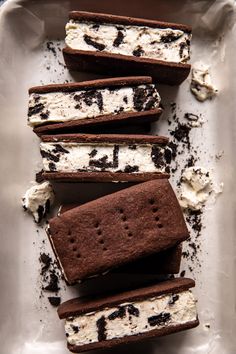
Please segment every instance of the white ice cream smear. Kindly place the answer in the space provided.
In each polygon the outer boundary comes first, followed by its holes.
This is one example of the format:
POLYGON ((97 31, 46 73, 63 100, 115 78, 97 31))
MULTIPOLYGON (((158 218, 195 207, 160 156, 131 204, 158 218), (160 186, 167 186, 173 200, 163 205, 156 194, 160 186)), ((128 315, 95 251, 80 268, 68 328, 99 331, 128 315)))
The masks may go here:
POLYGON ((44 182, 42 183, 33 185, 33 186, 28 189, 22 199, 22 204, 24 209, 28 211, 33 215, 35 222, 39 223, 49 210, 54 201, 54 194, 52 186, 49 182, 44 182))
POLYGON ((219 193, 221 193, 223 188, 223 184, 220 184, 220 186, 216 186, 213 182, 209 171, 202 167, 190 167, 185 169, 182 175, 182 182, 180 188, 180 193, 179 200, 180 204, 183 209, 201 210, 210 196, 215 196, 219 193))
POLYGON ((144 333, 156 329, 175 326, 197 320, 196 300, 190 290, 175 294, 168 294, 129 303, 122 304, 118 306, 97 311, 66 319, 65 326, 65 330, 68 343, 79 346, 100 341, 101 340, 107 340, 144 333))
POLYGON ((190 57, 190 44, 191 34, 178 29, 166 28, 155 28, 144 26, 138 26, 106 23, 102 24, 98 24, 91 22, 79 22, 81 21, 71 19, 66 26, 66 45, 76 50, 93 51, 100 51, 129 56, 135 56, 145 58, 149 58, 171 62, 182 63, 186 63, 190 57))
POLYGON ((193 66, 192 71, 192 76, 191 80, 190 89, 193 94, 196 98, 197 100, 202 102, 215 96, 218 91, 212 84, 211 77, 209 71, 209 67, 202 63, 197 63, 193 66))
POLYGON ((169 148, 157 145, 143 144, 126 145, 124 144, 95 144, 68 142, 60 142, 56 143, 50 142, 42 142, 40 145, 41 152, 43 159, 43 167, 45 171, 60 172, 84 172, 100 171, 119 172, 137 173, 150 172, 164 172, 167 165, 165 158, 165 150, 169 148))
POLYGON ((31 93, 29 97, 28 124, 32 127, 47 123, 63 122, 84 119, 91 119, 102 115, 117 114, 124 112, 131 112, 144 111, 158 108, 160 103, 160 97, 155 84, 147 84, 145 85, 139 85, 131 87, 97 89, 80 90, 69 92, 32 93, 31 93), (135 99, 135 95, 141 95, 142 99, 138 101, 142 101, 141 108, 135 99))

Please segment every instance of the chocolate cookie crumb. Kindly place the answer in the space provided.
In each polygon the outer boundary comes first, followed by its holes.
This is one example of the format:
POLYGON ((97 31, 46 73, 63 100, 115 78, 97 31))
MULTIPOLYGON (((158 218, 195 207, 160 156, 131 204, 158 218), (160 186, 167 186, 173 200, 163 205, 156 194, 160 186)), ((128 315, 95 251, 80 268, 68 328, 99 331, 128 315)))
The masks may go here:
POLYGON ((98 340, 99 342, 102 341, 106 340, 106 321, 104 316, 103 316, 99 319, 98 319, 96 323, 98 331, 98 340))
POLYGON ((113 44, 114 47, 119 47, 119 45, 123 42, 124 36, 123 32, 120 30, 118 30, 118 32, 117 36, 114 41, 113 44))
POLYGON ((57 307, 60 305, 61 301, 61 297, 53 296, 52 297, 48 297, 49 302, 52 306, 57 307))
POLYGON ((163 325, 168 322, 171 318, 170 313, 167 313, 163 312, 158 315, 155 315, 148 318, 148 322, 150 326, 155 327, 153 326, 163 325))
POLYGON ((97 42, 92 39, 93 38, 88 35, 86 33, 84 36, 84 40, 87 44, 92 46, 97 49, 97 50, 102 51, 105 49, 105 45, 97 42))

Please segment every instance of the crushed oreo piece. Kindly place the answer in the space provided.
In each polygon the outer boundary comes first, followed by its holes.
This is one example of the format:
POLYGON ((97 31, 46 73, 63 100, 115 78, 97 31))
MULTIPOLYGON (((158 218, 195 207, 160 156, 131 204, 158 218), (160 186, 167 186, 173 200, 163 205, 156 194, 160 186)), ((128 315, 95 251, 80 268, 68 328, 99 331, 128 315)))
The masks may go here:
POLYGON ((158 315, 155 315, 148 318, 148 322, 150 326, 155 327, 153 326, 158 326, 163 325, 170 321, 171 317, 170 313, 167 313, 163 312, 158 315))
POLYGON ((99 319, 98 319, 96 323, 98 331, 98 340, 99 342, 102 341, 106 340, 107 335, 106 334, 106 321, 104 316, 103 316, 99 319))
POLYGON ((94 157, 97 153, 97 150, 95 149, 93 149, 89 154, 90 157, 94 157))
POLYGON ((50 162, 48 166, 50 171, 56 171, 56 167, 55 163, 51 162, 50 162))
POLYGON ((79 326, 71 325, 71 327, 75 334, 79 332, 79 326))
POLYGON ((186 271, 184 269, 182 272, 181 270, 180 277, 185 277, 186 271))
POLYGON ((129 314, 135 316, 135 317, 139 317, 139 309, 134 306, 135 305, 130 304, 127 306, 127 310, 129 314))
POLYGON ((44 120, 48 119, 50 113, 48 109, 46 112, 44 112, 40 113, 40 117, 43 121, 44 120))
POLYGON ((52 292, 57 292, 59 289, 60 291, 59 284, 58 285, 59 281, 57 274, 56 275, 55 271, 51 271, 50 275, 49 276, 49 284, 44 287, 43 290, 46 290, 52 292))
POLYGON ((123 42, 124 36, 123 32, 120 30, 118 30, 118 32, 117 36, 114 41, 113 44, 114 47, 119 47, 119 45, 123 42))
POLYGON ((42 253, 39 258, 40 262, 42 263, 41 274, 44 274, 49 268, 51 264, 52 260, 52 258, 48 255, 50 254, 42 253))
POLYGON ((156 168, 162 168, 164 164, 163 160, 163 156, 160 152, 160 147, 156 145, 153 145, 152 148, 151 153, 151 157, 154 164, 156 168))
POLYGON ((144 52, 142 48, 140 47, 142 46, 138 46, 133 52, 133 55, 137 57, 140 57, 144 52))
POLYGON ((37 224, 38 223, 40 223, 45 215, 46 211, 45 213, 44 208, 42 205, 39 205, 37 210, 38 216, 37 224))
POLYGON ((59 153, 64 153, 62 154, 66 153, 69 153, 69 151, 64 148, 59 144, 54 144, 54 150, 53 148, 52 153, 56 154, 59 153))
POLYGON ((41 150, 40 152, 42 157, 45 158, 46 158, 55 162, 58 162, 60 160, 59 156, 54 155, 51 153, 44 150, 41 150))
POLYGON ((29 107, 28 112, 28 117, 32 117, 31 116, 39 113, 42 112, 43 108, 44 110, 44 105, 41 103, 36 104, 35 106, 31 107, 29 107))
POLYGON ((187 146, 189 150, 190 148, 190 140, 189 135, 191 128, 187 124, 179 123, 175 129, 176 130, 171 131, 170 133, 176 140, 180 142, 184 142, 187 146))
POLYGON ((126 173, 131 173, 138 172, 139 170, 139 166, 135 165, 134 166, 126 165, 124 171, 126 173))
POLYGON ((113 155, 113 159, 112 161, 108 161, 108 156, 106 155, 99 159, 90 159, 89 164, 89 166, 100 168, 103 171, 108 168, 117 168, 118 166, 118 160, 119 146, 117 145, 114 146, 113 155))
POLYGON ((169 33, 169 34, 161 36, 161 42, 166 43, 170 43, 177 40, 178 39, 182 36, 182 34, 178 34, 178 35, 174 33, 169 33))
POLYGON ((96 49, 100 51, 103 51, 105 49, 105 45, 97 42, 91 37, 89 35, 85 34, 84 36, 84 40, 87 44, 92 46, 96 49))
POLYGON ((126 310, 124 306, 120 306, 118 309, 118 310, 115 311, 108 316, 108 318, 109 320, 113 320, 117 318, 124 318, 126 314, 126 310))
POLYGON ((172 155, 171 149, 166 148, 164 152, 164 157, 166 161, 167 164, 170 164, 171 163, 172 155))
POLYGON ((45 180, 42 174, 43 174, 44 171, 42 170, 38 172, 37 172, 35 176, 35 180, 37 183, 41 183, 45 181, 45 180))
POLYGON ((124 95, 123 100, 126 104, 128 103, 128 99, 127 96, 125 96, 124 95))
POLYGON ((170 299, 168 303, 170 304, 168 305, 173 305, 177 300, 178 302, 179 296, 178 294, 173 294, 170 299))
POLYGON ((54 46, 52 41, 48 41, 46 44, 47 48, 47 50, 52 52, 55 57, 56 57, 56 50, 54 46))
POLYGON ((48 297, 49 302, 52 306, 57 307, 60 305, 61 301, 61 297, 55 296, 50 296, 52 297, 48 297))

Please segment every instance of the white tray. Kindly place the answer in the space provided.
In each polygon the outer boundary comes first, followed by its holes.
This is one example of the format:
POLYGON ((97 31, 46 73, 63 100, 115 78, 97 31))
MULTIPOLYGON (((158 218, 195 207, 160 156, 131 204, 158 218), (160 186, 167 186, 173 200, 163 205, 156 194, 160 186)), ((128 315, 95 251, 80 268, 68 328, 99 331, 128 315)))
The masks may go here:
MULTIPOLYGON (((236 337, 233 332, 236 326, 235 303, 235 237, 234 233, 235 221, 235 177, 236 125, 234 119, 234 106, 236 91, 236 71, 235 67, 236 47, 235 9, 233 1, 145 0, 114 1, 102 0, 81 1, 57 0, 24 1, 8 0, 0 10, 0 101, 1 201, 1 235, 0 260, 1 264, 0 309, 1 343, 0 354, 63 354, 67 352, 62 320, 58 319, 56 311, 48 302, 46 293, 40 299, 40 265, 38 259, 41 250, 51 251, 43 229, 35 225, 31 217, 22 211, 20 199, 40 168, 40 160, 38 148, 38 139, 26 125, 27 113, 28 87, 55 82, 60 83, 73 78, 58 61, 63 62, 59 48, 63 48, 64 28, 69 10, 78 9, 137 16, 190 24, 193 28, 192 63, 200 59, 211 66, 214 81, 220 92, 217 98, 212 101, 201 104, 196 101, 189 91, 189 79, 178 88, 160 86, 160 90, 166 111, 160 122, 153 131, 157 133, 168 134, 168 125, 166 119, 170 113, 170 103, 174 101, 177 105, 177 113, 182 121, 185 112, 201 113, 205 121, 204 125, 191 131, 192 146, 196 146, 197 153, 200 158, 199 165, 208 167, 212 170, 216 180, 224 182, 224 190, 215 205, 209 205, 204 212, 203 220, 204 228, 200 237, 195 241, 201 246, 195 261, 183 260, 181 270, 186 270, 186 275, 196 279, 196 287, 194 291, 198 299, 200 326, 196 329, 141 344, 107 350, 106 353, 128 353, 132 351, 136 353, 187 354, 195 353, 232 354, 236 352, 236 337), (52 45, 56 47, 57 57, 50 51, 46 50, 46 37, 51 40, 60 39, 52 45), (219 161, 214 156, 221 151, 225 152, 219 161), (193 268, 192 272, 188 271, 189 266, 193 268)), ((64 185, 57 189, 59 200, 73 201, 76 196, 82 202, 124 187, 123 185, 64 185)), ((125 283, 130 285, 141 277, 123 278, 117 275, 115 281, 105 278, 84 284, 80 288, 80 294, 103 291, 109 288, 117 288, 125 283)), ((60 294, 64 300, 78 295, 78 287, 66 288, 62 280, 60 294)), ((94 75, 78 74, 73 79, 81 80, 95 77, 94 75)), ((180 171, 171 181, 174 187, 180 171)))

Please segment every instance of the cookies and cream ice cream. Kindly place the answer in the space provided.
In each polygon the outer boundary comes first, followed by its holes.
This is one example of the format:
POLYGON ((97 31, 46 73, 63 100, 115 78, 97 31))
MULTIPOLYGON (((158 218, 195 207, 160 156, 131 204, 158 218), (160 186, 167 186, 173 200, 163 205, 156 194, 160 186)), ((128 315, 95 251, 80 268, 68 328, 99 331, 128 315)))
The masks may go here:
POLYGON ((62 91, 54 92, 36 93, 32 92, 29 97, 28 124, 33 127, 34 127, 44 124, 70 121, 84 119, 92 119, 99 116, 110 115, 116 115, 123 112, 125 113, 145 111, 158 108, 160 104, 160 97, 155 84, 144 84, 131 87, 114 87, 90 89, 85 90, 81 89, 70 92, 66 92, 62 91))
POLYGON ((171 150, 167 147, 156 144, 136 144, 114 143, 88 143, 63 141, 61 142, 41 142, 40 147, 41 153, 43 160, 43 165, 44 171, 59 172, 114 172, 138 173, 151 172, 166 172, 171 161, 171 150))
POLYGON ((52 186, 48 181, 42 183, 38 183, 29 188, 26 192, 22 199, 22 204, 24 209, 30 212, 33 216, 36 223, 40 223, 45 215, 49 212, 50 208, 50 207, 53 203, 54 199, 54 194, 52 186))
POLYGON ((123 303, 118 306, 115 306, 67 318, 65 324, 65 329, 67 340, 70 345, 81 346, 87 344, 133 335, 137 335, 157 329, 176 326, 187 323, 192 322, 197 320, 196 300, 190 290, 186 290, 178 293, 172 293, 146 298, 142 300, 123 303))
POLYGON ((210 77, 209 67, 204 64, 200 62, 194 65, 192 69, 192 76, 191 80, 190 89, 193 94, 198 101, 202 102, 208 99, 210 99, 214 97, 218 91, 212 84, 211 75, 210 77))
POLYGON ((96 51, 122 55, 153 59, 177 63, 187 63, 190 57, 190 44, 191 34, 179 29, 143 26, 108 23, 101 23, 86 21, 82 19, 70 19, 66 26, 66 37, 65 41, 67 46, 75 50, 88 51, 96 51))
POLYGON ((223 182, 218 187, 213 181, 210 172, 206 169, 202 167, 195 166, 193 167, 186 168, 183 172, 181 179, 180 191, 179 200, 180 204, 183 209, 201 210, 210 196, 215 196, 223 191, 223 182))

